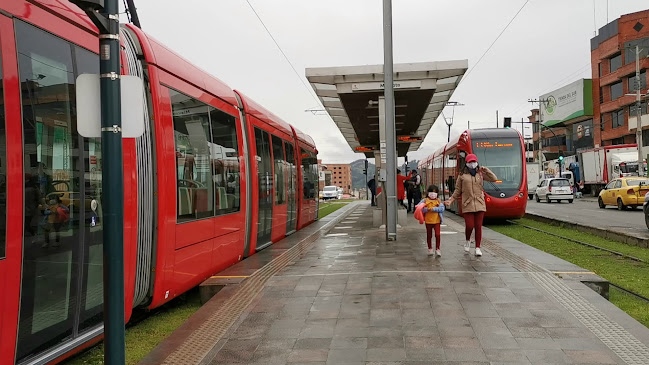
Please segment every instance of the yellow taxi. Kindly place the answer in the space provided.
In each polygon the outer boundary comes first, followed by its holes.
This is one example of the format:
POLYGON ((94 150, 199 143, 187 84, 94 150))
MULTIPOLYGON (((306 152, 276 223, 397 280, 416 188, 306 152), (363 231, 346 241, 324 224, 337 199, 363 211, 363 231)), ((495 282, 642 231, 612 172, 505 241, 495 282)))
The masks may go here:
POLYGON ((649 192, 649 179, 645 177, 623 177, 612 180, 600 193, 598 200, 599 207, 603 209, 608 205, 616 205, 619 210, 624 210, 628 207, 636 208, 643 205, 645 194, 649 192))

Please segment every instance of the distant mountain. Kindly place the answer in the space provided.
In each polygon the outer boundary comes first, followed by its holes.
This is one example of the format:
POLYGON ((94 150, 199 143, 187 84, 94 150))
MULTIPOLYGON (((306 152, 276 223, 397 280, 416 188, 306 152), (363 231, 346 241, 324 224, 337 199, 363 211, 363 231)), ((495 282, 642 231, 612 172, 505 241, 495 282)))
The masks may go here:
MULTIPOLYGON (((353 189, 360 189, 366 187, 366 177, 363 173, 365 160, 364 159, 360 159, 351 163, 352 185, 353 189)), ((374 176, 376 168, 374 164, 370 163, 368 165, 368 169, 367 182, 374 176)))
MULTIPOLYGON (((360 159, 351 163, 352 183, 353 189, 360 189, 366 187, 366 177, 363 173, 364 167, 364 159, 360 159)), ((368 171, 367 180, 372 179, 375 173, 376 167, 374 164, 370 163, 368 165, 368 171)), ((414 160, 408 162, 408 172, 417 167, 419 160, 414 160)), ((397 167, 403 171, 404 168, 403 163, 397 167)))

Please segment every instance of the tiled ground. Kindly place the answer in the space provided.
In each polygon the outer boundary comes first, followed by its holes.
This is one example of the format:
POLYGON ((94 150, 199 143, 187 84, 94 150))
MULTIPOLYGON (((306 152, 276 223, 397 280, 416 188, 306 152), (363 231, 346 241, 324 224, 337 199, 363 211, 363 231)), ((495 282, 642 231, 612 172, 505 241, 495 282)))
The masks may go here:
POLYGON ((425 230, 412 219, 400 230, 398 242, 385 242, 383 231, 371 227, 370 207, 360 207, 325 236, 302 258, 286 267, 271 279, 230 332, 212 364, 386 364, 620 364, 624 363, 572 315, 508 261, 485 250, 483 258, 463 254, 463 235, 456 232, 462 227, 448 219, 442 230, 442 258, 426 256, 425 230))

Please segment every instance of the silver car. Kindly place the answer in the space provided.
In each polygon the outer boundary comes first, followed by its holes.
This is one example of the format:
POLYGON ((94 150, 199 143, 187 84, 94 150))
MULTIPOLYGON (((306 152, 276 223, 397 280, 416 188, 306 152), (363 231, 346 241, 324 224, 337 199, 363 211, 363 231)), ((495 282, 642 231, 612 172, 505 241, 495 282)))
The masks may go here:
POLYGON ((555 200, 559 202, 566 199, 569 203, 573 203, 574 197, 572 187, 569 180, 565 178, 549 178, 541 181, 536 189, 535 196, 536 201, 540 202, 543 198, 548 204, 555 200))
POLYGON ((325 200, 333 199, 337 199, 338 197, 338 187, 336 186, 325 186, 323 190, 323 193, 322 198, 325 200))

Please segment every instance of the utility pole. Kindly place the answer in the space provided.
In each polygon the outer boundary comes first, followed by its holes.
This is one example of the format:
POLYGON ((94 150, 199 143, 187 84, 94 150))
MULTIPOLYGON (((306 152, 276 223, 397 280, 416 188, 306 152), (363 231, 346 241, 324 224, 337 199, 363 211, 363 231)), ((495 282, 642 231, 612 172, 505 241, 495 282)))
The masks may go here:
POLYGON ((383 0, 383 12, 384 60, 384 78, 385 118, 385 140, 386 146, 385 153, 386 165, 385 163, 386 173, 385 190, 387 201, 386 208, 387 212, 386 221, 386 237, 387 241, 396 240, 397 212, 396 181, 396 140, 395 117, 394 90, 393 68, 392 25, 392 0, 383 0))
POLYGON ((637 120, 636 133, 636 139, 638 151, 638 176, 644 176, 643 167, 643 163, 642 146, 643 148, 642 139, 642 133, 641 110, 641 91, 640 68, 640 49, 638 45, 636 45, 636 111, 637 120))
MULTIPOLYGON (((539 127, 539 131, 540 133, 543 127, 544 127, 549 130, 552 132, 554 138, 556 138, 556 136, 553 131, 553 130, 548 127, 544 126, 542 120, 542 107, 541 103, 546 103, 550 100, 546 99, 528 99, 528 102, 533 103, 539 103, 539 123, 538 121, 539 127)), ((541 134, 540 137, 540 146, 542 150, 543 144, 543 139, 541 134)))
POLYGON ((499 128, 499 122, 498 109, 496 112, 496 128, 499 128))
POLYGON ((70 0, 76 5, 83 9, 99 30, 100 75, 101 121, 101 143, 103 166, 102 179, 103 227, 102 231, 103 237, 104 338, 104 363, 110 365, 123 365, 125 361, 125 319, 123 225, 124 211, 121 106, 120 56, 118 0, 70 0))

